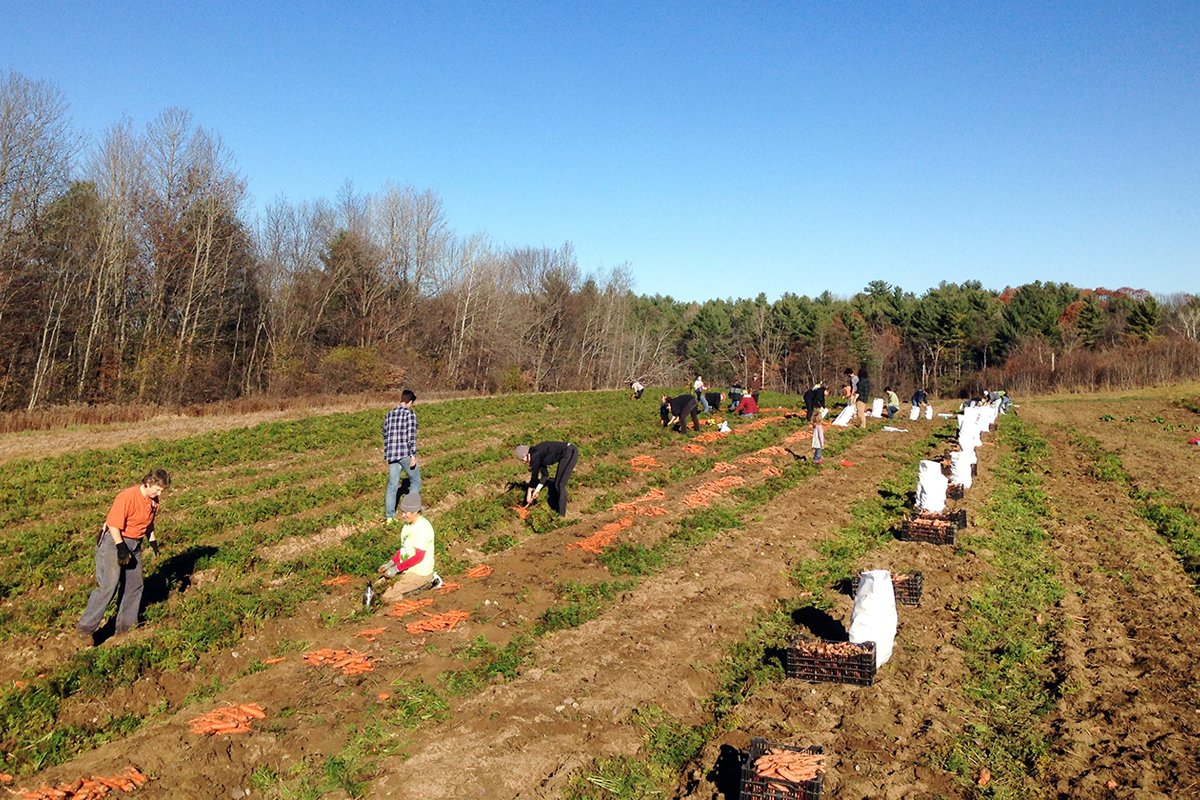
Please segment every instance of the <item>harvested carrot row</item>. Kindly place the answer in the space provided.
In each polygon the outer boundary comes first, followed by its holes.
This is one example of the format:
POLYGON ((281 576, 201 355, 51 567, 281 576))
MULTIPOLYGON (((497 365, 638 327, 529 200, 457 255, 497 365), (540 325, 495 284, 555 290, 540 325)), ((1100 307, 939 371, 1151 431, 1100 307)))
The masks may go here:
POLYGON ((710 443, 719 440, 725 436, 726 434, 719 431, 710 431, 694 436, 693 441, 701 443, 710 443))
POLYGON ((756 454, 761 455, 789 455, 787 449, 782 446, 776 445, 772 446, 769 446, 756 451, 756 454))
POLYGON ((511 507, 517 514, 521 520, 526 520, 530 514, 530 510, 523 506, 517 506, 515 505, 511 507))
POLYGON ((712 470, 713 472, 722 473, 732 472, 738 469, 736 465, 728 462, 718 462, 713 465, 712 470))
POLYGON ((272 658, 264 659, 263 663, 267 665, 271 665, 285 661, 285 657, 274 657, 272 658))
POLYGON ((714 499, 731 488, 745 484, 745 479, 739 476, 730 475, 702 485, 687 495, 683 501, 684 505, 690 507, 708 507, 714 499))
POLYGON ((748 455, 737 459, 737 463, 742 464, 747 464, 768 465, 772 463, 770 458, 762 456, 752 455, 748 455))
POLYGON ((312 666, 328 666, 339 670, 345 675, 356 675, 374 670, 373 661, 370 657, 358 651, 326 648, 305 654, 304 661, 312 666))
POLYGON ((594 534, 582 540, 568 544, 566 549, 569 551, 573 549, 579 549, 596 554, 600 553, 615 540, 619 532, 631 526, 633 521, 631 517, 625 517, 620 520, 607 524, 594 534))
POLYGON ((405 629, 411 634, 452 630, 460 623, 468 620, 470 616, 468 612, 461 610, 454 610, 440 614, 434 615, 422 612, 428 618, 407 624, 405 629))
POLYGON ((196 717, 190 723, 191 732, 198 734, 210 734, 214 735, 247 733, 251 731, 251 721, 255 719, 265 719, 266 715, 261 705, 254 703, 226 706, 196 717))
POLYGON ((493 572, 493 568, 489 565, 485 564, 479 564, 467 570, 464 574, 467 578, 478 579, 490 576, 493 572))
POLYGON ((683 452, 690 454, 702 454, 706 452, 705 446, 698 444, 688 444, 683 447, 683 452))
POLYGON ((615 504, 612 509, 618 513, 628 513, 635 512, 636 508, 641 504, 665 498, 665 491, 660 488, 653 488, 644 494, 630 501, 615 504))
POLYGON ((658 461, 656 457, 648 455, 641 455, 633 457, 630 461, 630 465, 635 471, 642 472, 647 472, 656 469, 661 468, 662 464, 658 461))
POLYGON ((461 588, 463 584, 459 582, 445 582, 435 590, 440 594, 448 594, 461 588))
POLYGON ((335 577, 324 580, 321 582, 323 586, 341 586, 350 584, 353 580, 349 575, 340 575, 335 577))
POLYGON ((783 475, 783 471, 779 468, 774 466, 769 466, 762 469, 762 474, 767 477, 779 477, 783 475))
POLYGON ((382 627, 372 628, 362 630, 354 634, 354 638, 361 638, 369 642, 374 642, 378 636, 384 633, 386 629, 382 627))
POLYGON ((433 604, 433 600, 428 598, 418 599, 401 601, 396 603, 385 612, 389 616, 399 618, 407 615, 419 609, 433 604))
POLYGON ((633 515, 637 516, 654 517, 663 516, 668 513, 667 509, 659 506, 647 506, 636 506, 632 511, 633 515))
POLYGON ((136 767, 130 766, 125 771, 112 776, 93 776, 89 778, 81 778, 69 783, 65 782, 52 786, 44 786, 35 790, 25 790, 18 793, 23 800, 95 800, 106 796, 114 790, 125 791, 132 791, 145 784, 150 779, 136 767))

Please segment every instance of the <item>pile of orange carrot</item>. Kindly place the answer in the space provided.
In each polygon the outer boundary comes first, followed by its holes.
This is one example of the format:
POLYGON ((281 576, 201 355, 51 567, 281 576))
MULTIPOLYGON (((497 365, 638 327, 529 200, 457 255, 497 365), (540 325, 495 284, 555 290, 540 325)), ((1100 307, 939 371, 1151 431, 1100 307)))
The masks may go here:
POLYGON ((192 733, 204 735, 238 734, 251 732, 252 719, 265 719, 266 715, 261 705, 254 703, 248 703, 219 708, 195 718, 189 723, 192 733))
POLYGON ((385 613, 389 616, 399 618, 407 615, 419 609, 433 604, 433 600, 428 598, 422 599, 406 600, 395 603, 385 613))
POLYGON ((730 475, 702 485, 687 495, 683 501, 684 505, 690 507, 708 507, 715 498, 734 487, 744 485, 746 480, 739 476, 730 475))
POLYGON ((765 456, 753 455, 748 455, 737 459, 737 463, 742 464, 750 464, 767 465, 772 463, 771 459, 765 456))
POLYGON ((712 470, 714 472, 721 473, 725 473, 737 471, 736 465, 728 462, 718 462, 713 465, 712 470))
POLYGON ((323 586, 340 586, 350 584, 353 580, 350 576, 344 575, 340 575, 335 577, 324 580, 321 582, 323 586))
POLYGON ((600 553, 615 540, 619 532, 631 526, 633 521, 631 517, 625 517, 620 520, 606 524, 594 534, 576 542, 569 543, 566 549, 569 551, 573 549, 579 549, 596 554, 600 553))
POLYGON ((635 471, 642 472, 648 472, 662 467, 662 464, 654 456, 646 455, 640 455, 633 457, 630 461, 630 465, 635 471))
POLYGON ((459 582, 445 582, 435 590, 440 594, 447 594, 461 588, 463 584, 459 582))
POLYGON ((763 467, 762 474, 767 477, 779 477, 783 475, 783 471, 779 468, 774 466, 763 467))
POLYGON ((355 650, 325 648, 320 650, 309 652, 304 655, 304 661, 313 666, 328 666, 339 670, 347 675, 356 675, 374 671, 372 659, 365 654, 355 650))
POLYGON ((756 454, 761 455, 777 455, 775 456, 789 455, 787 449, 779 445, 774 445, 763 448, 756 451, 756 454))
POLYGON ((386 629, 382 627, 374 628, 365 629, 354 634, 354 638, 361 638, 368 642, 375 642, 377 637, 385 632, 386 629))
POLYGON ((445 613, 435 615, 423 612, 427 619, 415 621, 406 625, 406 630, 411 634, 453 630, 458 624, 469 619, 469 613, 463 610, 453 610, 445 613))
POLYGON ((106 796, 113 791, 132 791, 146 783, 150 779, 136 767, 130 766, 125 771, 112 776, 93 776, 89 778, 82 778, 70 783, 60 783, 53 787, 45 786, 35 790, 27 790, 17 793, 22 800, 95 800, 106 796))
POLYGON ((464 576, 470 578, 475 579, 479 579, 490 576, 493 572, 493 568, 489 565, 485 564, 479 564, 465 571, 464 576))
POLYGON ((692 454, 702 454, 706 452, 705 446, 698 444, 687 444, 682 448, 685 453, 692 454))
POLYGON ((526 520, 531 512, 527 507, 514 505, 512 508, 517 514, 521 520, 526 520))
POLYGON ((624 514, 629 513, 637 513, 637 509, 642 506, 642 504, 657 500, 662 500, 665 496, 665 492, 660 488, 652 488, 651 490, 633 500, 614 504, 613 509, 615 512, 624 514))
POLYGON ((694 436, 693 441, 700 443, 710 443, 718 440, 727 435, 719 431, 710 431, 694 436))

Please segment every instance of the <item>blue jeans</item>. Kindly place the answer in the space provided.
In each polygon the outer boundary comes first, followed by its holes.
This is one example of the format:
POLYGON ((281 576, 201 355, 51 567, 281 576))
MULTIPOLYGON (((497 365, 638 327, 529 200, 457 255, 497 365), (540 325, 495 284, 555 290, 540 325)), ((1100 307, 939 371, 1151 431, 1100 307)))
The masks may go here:
POLYGON ((95 571, 98 587, 91 593, 84 613, 76 627, 82 632, 90 633, 99 628, 110 602, 122 583, 115 626, 118 635, 137 627, 144 585, 141 554, 142 539, 123 539, 133 555, 132 565, 122 568, 117 559, 116 544, 106 531, 99 538, 95 551, 95 571))
POLYGON ((397 495, 401 482, 401 473, 406 474, 410 481, 409 494, 419 494, 420 488, 420 471, 419 466, 408 467, 408 460, 398 462, 388 462, 389 472, 385 501, 385 517, 389 519, 396 517, 397 495))

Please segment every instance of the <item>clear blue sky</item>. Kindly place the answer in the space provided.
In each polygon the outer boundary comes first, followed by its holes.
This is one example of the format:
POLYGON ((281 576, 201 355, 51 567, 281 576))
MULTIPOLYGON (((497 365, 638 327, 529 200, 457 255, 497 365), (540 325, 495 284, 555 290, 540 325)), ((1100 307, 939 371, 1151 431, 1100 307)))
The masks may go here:
POLYGON ((1200 2, 843 3, 485 2, 24 2, 0 0, 0 66, 56 84, 66 96, 76 128, 95 138, 125 114, 140 126, 169 106, 182 106, 229 145, 253 193, 252 210, 276 199, 334 198, 347 179, 360 191, 378 191, 387 180, 440 194, 450 223, 460 235, 483 230, 500 244, 556 247, 570 240, 584 271, 630 264, 638 292, 691 299, 855 292, 877 278, 920 293, 939 282, 977 279, 993 289, 1035 280, 1200 293, 1200 2))

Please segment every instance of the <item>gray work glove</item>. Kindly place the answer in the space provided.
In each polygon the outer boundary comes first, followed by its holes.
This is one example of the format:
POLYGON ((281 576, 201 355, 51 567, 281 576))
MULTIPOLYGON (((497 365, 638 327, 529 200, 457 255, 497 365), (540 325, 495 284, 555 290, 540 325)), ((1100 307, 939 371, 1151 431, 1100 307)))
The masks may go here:
POLYGON ((393 561, 390 559, 381 564, 377 571, 388 578, 395 578, 400 572, 393 561))

